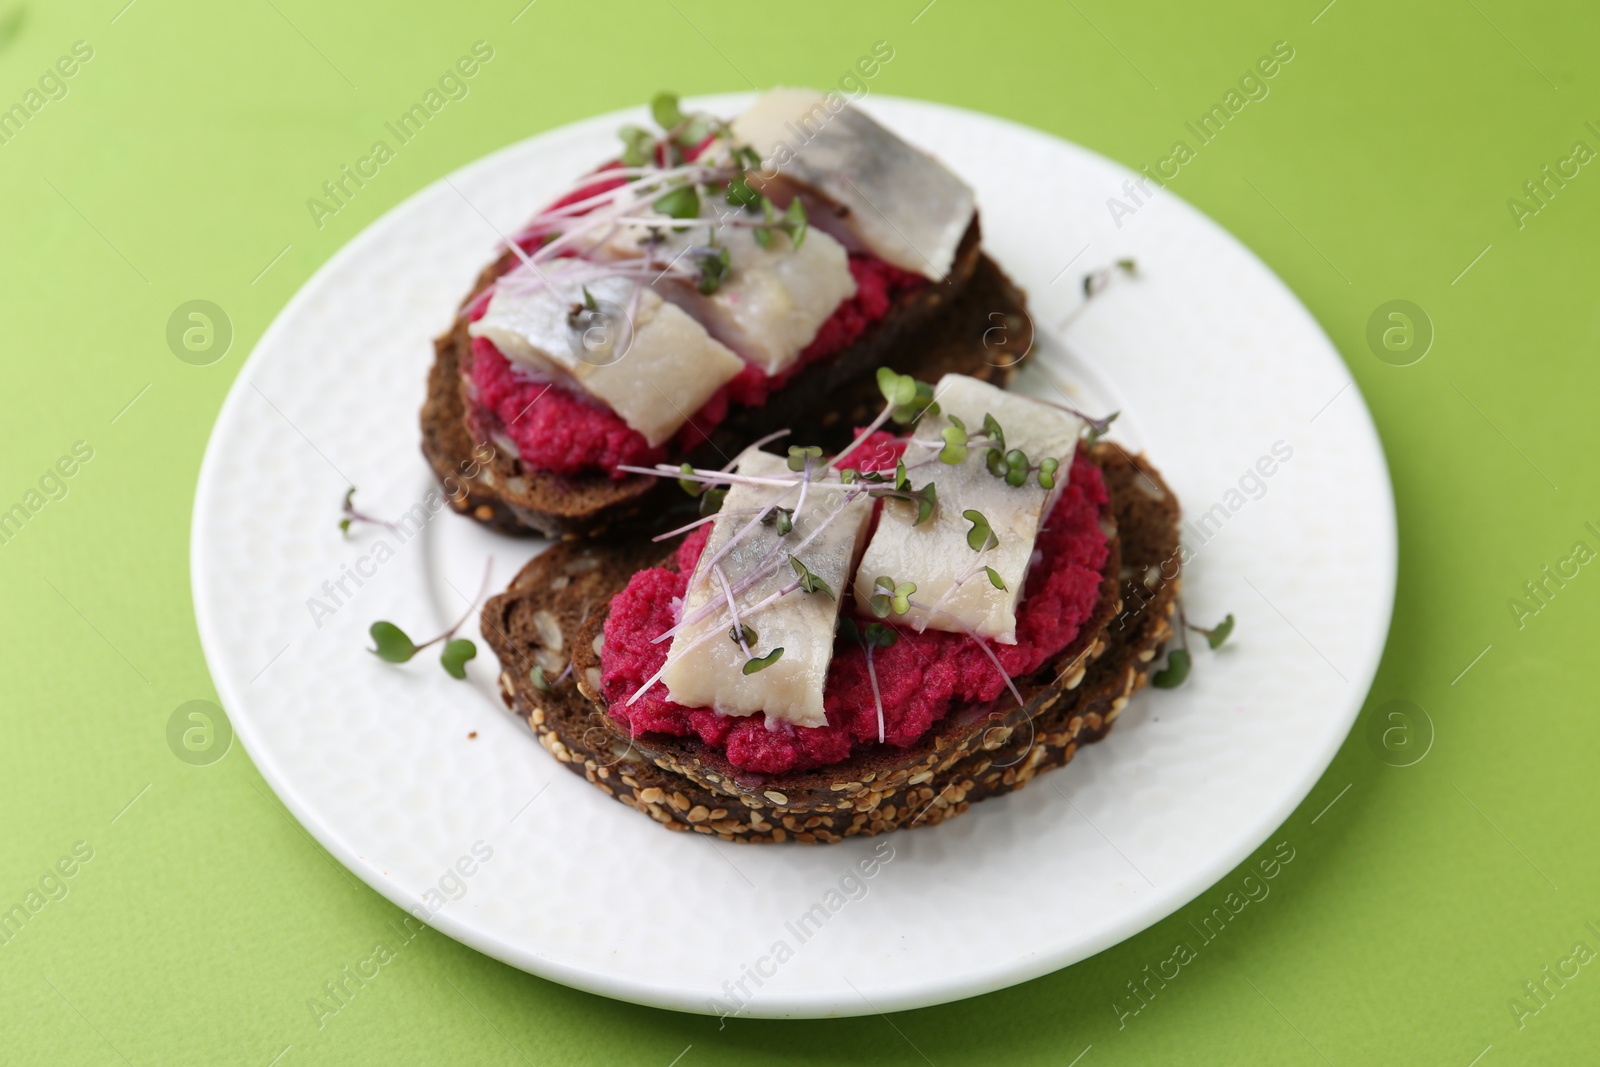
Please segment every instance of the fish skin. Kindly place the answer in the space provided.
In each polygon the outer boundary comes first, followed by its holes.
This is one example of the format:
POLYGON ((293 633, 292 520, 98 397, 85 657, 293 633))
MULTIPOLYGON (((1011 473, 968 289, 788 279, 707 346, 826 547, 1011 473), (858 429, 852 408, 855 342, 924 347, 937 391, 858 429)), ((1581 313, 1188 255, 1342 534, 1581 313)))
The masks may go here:
MULTIPOLYGON (((809 188, 848 212, 841 221, 867 249, 891 264, 941 282, 949 273, 958 247, 976 209, 973 190, 935 158, 912 146, 834 93, 781 87, 769 91, 731 123, 736 139, 757 150, 765 164, 758 177, 764 182, 779 177, 809 188)), ((825 216, 827 211, 807 203, 814 215, 825 216)))

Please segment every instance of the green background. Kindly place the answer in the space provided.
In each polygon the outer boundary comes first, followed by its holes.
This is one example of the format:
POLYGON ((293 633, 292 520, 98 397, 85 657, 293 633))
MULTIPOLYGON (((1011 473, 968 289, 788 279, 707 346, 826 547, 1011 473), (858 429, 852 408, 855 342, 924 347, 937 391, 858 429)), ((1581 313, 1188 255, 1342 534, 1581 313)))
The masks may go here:
MULTIPOLYGON (((5 329, 0 507, 10 507, 80 439, 95 455, 0 553, 4 730, 0 751, 0 904, 20 900, 80 840, 94 856, 0 953, 0 1060, 23 1063, 627 1062, 662 1066, 741 1062, 1018 1063, 1408 1063, 1449 1065, 1564 1062, 1600 1044, 1600 966, 1590 964, 1538 1002, 1522 988, 1582 942, 1600 949, 1600 864, 1594 845, 1597 741, 1590 670, 1600 621, 1600 574, 1587 565, 1521 626, 1506 602, 1600 526, 1595 487, 1600 169, 1589 164, 1519 226, 1506 202, 1581 139, 1594 148, 1596 20, 1584 5, 1455 0, 1404 9, 1374 0, 1181 4, 810 3, 789 8, 699 0, 494 2, 336 5, 306 1, 0 3, 0 107, 11 104, 78 39, 95 55, 0 153, 0 301, 5 329), (180 763, 165 740, 168 717, 184 701, 215 698, 191 618, 187 543, 194 483, 214 416, 243 359, 285 300, 347 239, 414 190, 505 143, 672 88, 688 94, 788 83, 830 85, 879 39, 896 49, 872 91, 944 101, 1034 125, 1134 165, 1155 160, 1276 41, 1289 41, 1296 59, 1170 186, 1258 251, 1304 300, 1342 351, 1376 418, 1393 471, 1400 526, 1400 582, 1392 635, 1363 718, 1303 807, 1273 836, 1296 850, 1264 901, 1248 908, 1137 1015, 1119 1020, 1113 1003, 1244 876, 1241 869, 1157 927, 1063 972, 957 1005, 835 1022, 717 1021, 609 1002, 519 973, 428 930, 321 1030, 305 1002, 401 914, 334 864, 285 813, 238 746, 210 767, 180 763), (470 90, 319 231, 304 202, 479 38, 496 50, 470 90), (192 298, 217 302, 236 330, 227 358, 203 368, 178 361, 164 339, 171 311, 192 298), (1425 308, 1437 336, 1422 362, 1396 368, 1368 350, 1368 317, 1397 297, 1425 308), (1384 746, 1367 727, 1392 698, 1426 710, 1384 746)), ((1019 920, 972 903, 972 931, 1019 920)))

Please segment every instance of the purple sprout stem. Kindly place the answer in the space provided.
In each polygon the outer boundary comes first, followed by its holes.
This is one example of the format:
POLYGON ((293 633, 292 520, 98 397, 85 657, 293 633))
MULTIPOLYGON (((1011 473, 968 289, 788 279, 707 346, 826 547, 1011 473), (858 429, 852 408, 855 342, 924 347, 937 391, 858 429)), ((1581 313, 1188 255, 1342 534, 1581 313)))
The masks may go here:
POLYGON ((872 645, 868 644, 865 650, 868 674, 876 709, 879 743, 883 743, 885 739, 885 732, 884 709, 874 664, 873 655, 874 649, 872 645))

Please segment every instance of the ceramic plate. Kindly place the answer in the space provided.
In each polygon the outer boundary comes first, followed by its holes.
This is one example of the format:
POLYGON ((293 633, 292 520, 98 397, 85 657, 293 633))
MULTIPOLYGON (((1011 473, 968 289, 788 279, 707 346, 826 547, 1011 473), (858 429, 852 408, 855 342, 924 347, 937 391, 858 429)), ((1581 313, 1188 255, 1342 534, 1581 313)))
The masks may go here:
MULTIPOLYGON (((434 482, 419 453, 417 418, 434 337, 498 240, 615 148, 615 128, 644 114, 621 112, 546 133, 491 155, 402 202, 333 257, 286 306, 245 363, 217 421, 202 468, 193 521, 192 578, 199 629, 215 684, 250 757, 290 810, 339 861, 390 901, 465 944, 522 969, 606 996, 686 1011, 806 1018, 911 1008, 987 992, 1069 965, 1148 927, 1195 897, 1255 850, 1308 794, 1348 732, 1374 676, 1389 624, 1397 561, 1394 510, 1382 450, 1359 392, 1318 323, 1265 265, 1209 219, 1164 190, 1114 221, 1106 203, 1134 174, 1100 156, 1034 130, 950 107, 872 96, 859 106, 946 161, 977 189, 987 249, 1027 290, 1042 343, 1016 388, 1052 397, 1061 386, 1086 410, 1122 410, 1115 437, 1154 459, 1186 507, 1186 609, 1198 621, 1237 616, 1236 635, 1220 654, 1203 653, 1184 688, 1138 694, 1107 739, 1025 789, 940 826, 826 847, 745 847, 663 830, 562 768, 501 704, 487 647, 461 684, 426 657, 399 669, 368 654, 367 626, 388 618, 419 637, 441 631, 468 609, 490 556, 494 592, 544 543, 500 537, 444 510, 404 537, 368 526, 346 541, 335 526, 347 486, 369 513, 397 517, 425 498, 434 482), (1139 267, 1083 307, 1082 274, 1127 256, 1139 267), (975 916, 1027 916, 1027 922, 988 922, 972 937, 975 916), (872 878, 859 877, 858 862, 876 852, 872 878)), ((694 103, 730 115, 751 99, 741 94, 694 103)))

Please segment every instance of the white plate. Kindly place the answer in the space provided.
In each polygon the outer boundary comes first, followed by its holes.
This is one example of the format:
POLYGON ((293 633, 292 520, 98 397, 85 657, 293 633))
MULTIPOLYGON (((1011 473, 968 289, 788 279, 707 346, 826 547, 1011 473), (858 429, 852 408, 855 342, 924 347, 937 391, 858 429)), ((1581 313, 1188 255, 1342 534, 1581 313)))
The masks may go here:
MULTIPOLYGON (((1371 419, 1336 352, 1306 310, 1260 261, 1208 219, 1166 191, 1114 225, 1106 203, 1132 174, 1085 149, 991 117, 921 102, 873 97, 862 105, 911 140, 936 152, 977 188, 988 251, 1028 289, 1036 322, 1048 335, 1080 305, 1084 271, 1132 255, 1140 267, 1091 303, 1018 385, 1048 391, 1043 368, 1082 391, 1087 408, 1121 407, 1117 437, 1150 453, 1195 519, 1217 505, 1207 539, 1187 526, 1186 607, 1202 623, 1235 613, 1237 634, 1219 655, 1201 651, 1186 687, 1138 695, 1106 742, 1086 748, 1070 766, 940 827, 823 847, 740 847, 663 830, 560 767, 501 706, 487 649, 465 684, 449 679, 429 655, 398 669, 365 652, 369 623, 389 618, 419 638, 441 631, 466 609, 490 553, 497 590, 542 543, 496 537, 445 510, 407 541, 368 527, 346 542, 335 528, 347 484, 370 513, 396 517, 434 484, 418 450, 417 418, 431 344, 475 273, 507 232, 615 147, 614 129, 642 113, 620 112, 541 135, 481 160, 398 205, 330 260, 289 303, 257 345, 223 406, 203 464, 193 519, 192 576, 199 630, 218 692, 257 768, 308 830, 356 875, 408 912, 453 896, 428 922, 448 935, 519 968, 607 996, 686 1011, 711 1012, 744 982, 746 1015, 785 1017, 848 1015, 929 1005, 1004 987, 1076 962, 1149 926, 1198 895, 1251 853, 1295 809, 1325 769, 1358 712, 1383 650, 1395 586, 1396 542, 1390 482, 1371 419), (1293 452, 1251 497, 1228 492, 1276 444, 1293 452), (350 569, 371 574, 336 604, 321 588, 350 569), (803 942, 791 924, 818 903, 829 920, 803 942), (849 872, 876 847, 893 857, 857 883, 849 872), (337 609, 314 620, 310 597, 337 609)), ((743 94, 696 102, 732 114, 750 99, 743 94)))

